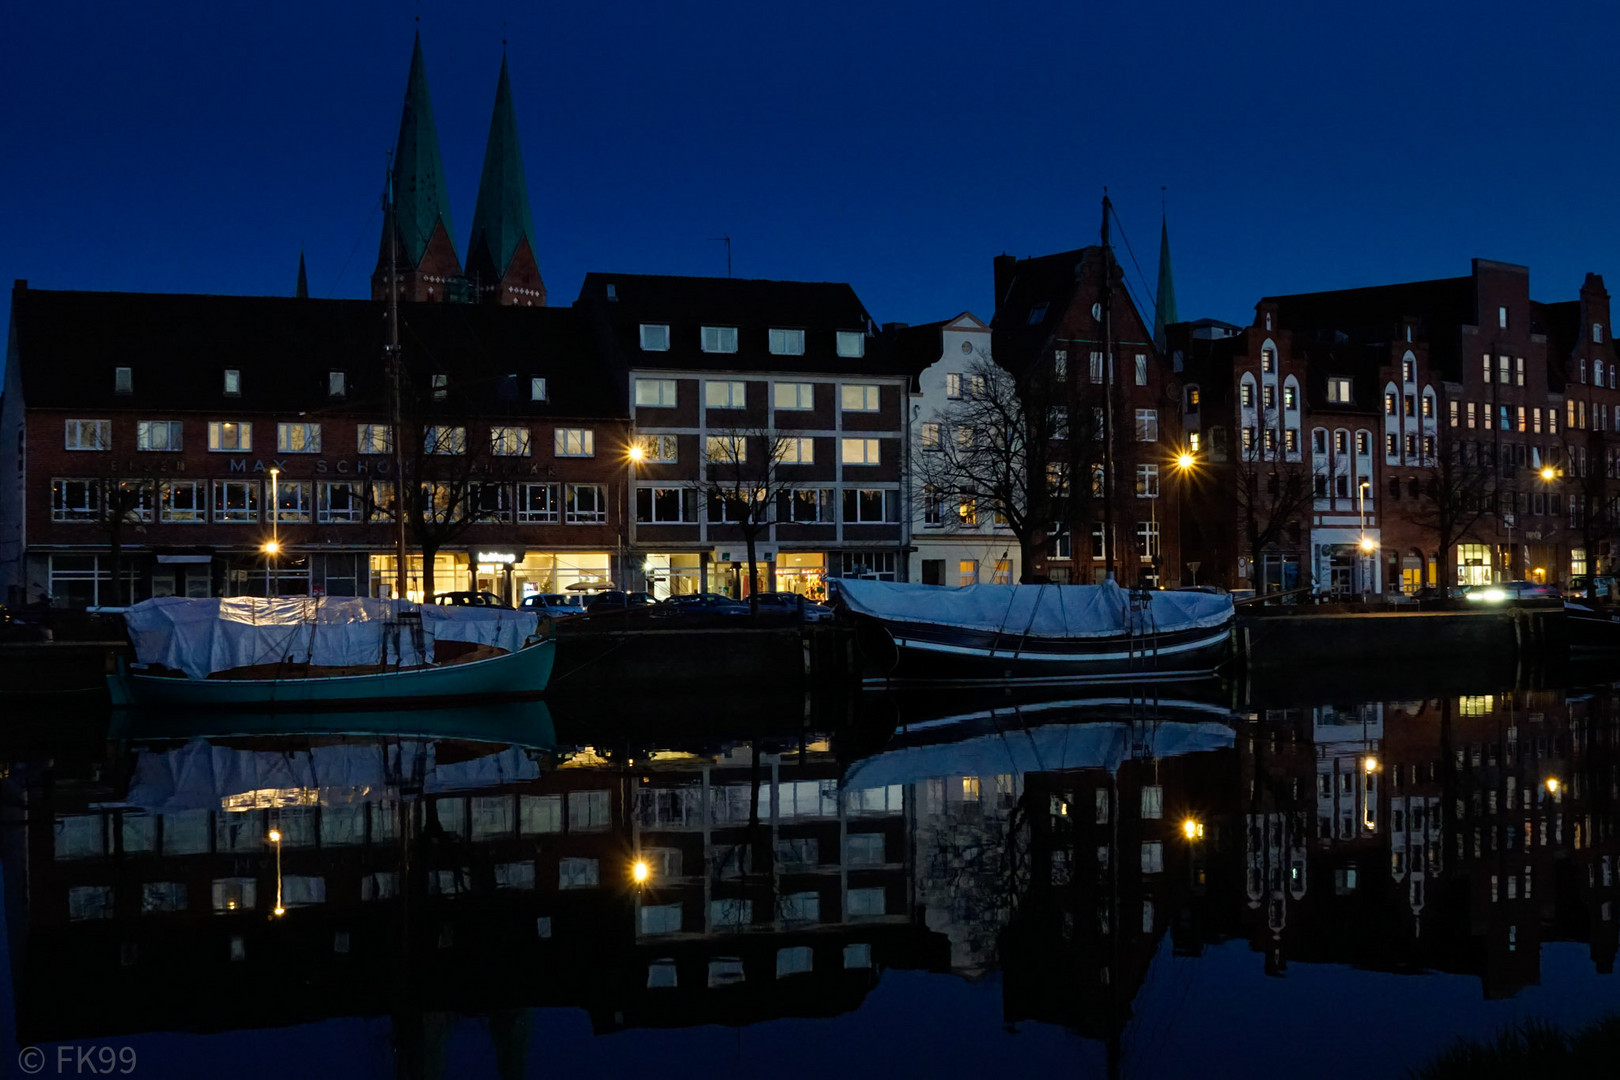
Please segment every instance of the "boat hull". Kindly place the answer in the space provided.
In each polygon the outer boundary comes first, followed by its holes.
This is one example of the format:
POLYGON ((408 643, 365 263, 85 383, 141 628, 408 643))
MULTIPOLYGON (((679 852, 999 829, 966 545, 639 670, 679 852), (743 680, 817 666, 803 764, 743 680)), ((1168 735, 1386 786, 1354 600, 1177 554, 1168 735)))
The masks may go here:
MULTIPOLYGON (((1196 678, 1211 675, 1231 652, 1231 623, 1164 633, 1059 639, 1022 638, 1018 635, 931 624, 867 618, 891 640, 893 652, 886 665, 881 658, 863 680, 868 684, 919 682, 931 683, 1034 682, 1073 683, 1130 681, 1145 678, 1196 678)), ((870 642, 874 635, 866 633, 861 640, 870 642)))
POLYGON ((387 708, 412 705, 439 706, 456 702, 539 696, 549 682, 555 658, 555 642, 547 640, 502 656, 471 662, 373 674, 303 679, 196 679, 153 676, 125 670, 107 677, 114 707, 213 709, 387 708))

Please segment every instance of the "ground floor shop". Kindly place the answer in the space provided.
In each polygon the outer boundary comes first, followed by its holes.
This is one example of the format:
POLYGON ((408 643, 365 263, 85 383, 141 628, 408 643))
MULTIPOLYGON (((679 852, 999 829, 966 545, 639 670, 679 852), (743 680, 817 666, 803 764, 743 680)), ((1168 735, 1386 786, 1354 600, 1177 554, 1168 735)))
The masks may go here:
MULTIPOLYGON (((905 580, 905 562, 897 549, 822 550, 785 549, 775 545, 761 545, 756 552, 755 565, 761 591, 797 593, 815 601, 827 599, 827 580, 832 577, 860 577, 879 580, 905 580)), ((716 593, 742 599, 749 594, 750 576, 745 546, 680 551, 662 550, 636 553, 626 587, 647 592, 657 599, 699 592, 716 593)))

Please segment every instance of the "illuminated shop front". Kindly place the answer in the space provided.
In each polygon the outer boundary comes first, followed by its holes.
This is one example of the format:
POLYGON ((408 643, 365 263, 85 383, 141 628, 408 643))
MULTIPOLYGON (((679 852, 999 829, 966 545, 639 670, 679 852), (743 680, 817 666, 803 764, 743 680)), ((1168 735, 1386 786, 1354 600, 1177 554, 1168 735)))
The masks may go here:
POLYGON ((689 594, 703 591, 704 578, 703 553, 695 552, 677 552, 673 553, 650 553, 645 556, 640 567, 645 583, 645 589, 657 599, 665 599, 671 596, 689 594))
POLYGON ((826 555, 821 552, 780 551, 775 562, 775 587, 776 591, 797 593, 815 600, 825 599, 826 555))
MULTIPOLYGON (((574 586, 607 585, 611 580, 609 554, 605 552, 535 552, 496 548, 481 548, 466 552, 439 552, 434 561, 434 591, 438 594, 457 591, 489 592, 514 605, 532 594, 586 590, 574 586)), ((377 596, 391 595, 396 563, 394 555, 371 555, 371 574, 377 596)), ((410 555, 406 562, 408 599, 422 602, 421 555, 410 555)))

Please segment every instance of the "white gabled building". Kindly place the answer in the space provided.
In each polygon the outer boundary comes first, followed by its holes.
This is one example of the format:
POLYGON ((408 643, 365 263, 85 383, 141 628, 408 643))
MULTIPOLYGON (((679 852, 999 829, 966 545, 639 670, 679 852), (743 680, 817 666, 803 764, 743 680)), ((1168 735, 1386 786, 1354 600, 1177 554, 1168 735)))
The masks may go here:
POLYGON ((894 356, 914 372, 909 420, 910 467, 907 471, 911 525, 908 581, 953 586, 981 583, 1013 584, 1019 580, 1019 543, 1007 526, 996 524, 995 514, 965 493, 928 491, 921 479, 920 461, 941 434, 933 427, 935 420, 970 385, 969 372, 976 363, 993 361, 990 327, 971 313, 964 312, 951 319, 925 325, 892 329, 894 356))

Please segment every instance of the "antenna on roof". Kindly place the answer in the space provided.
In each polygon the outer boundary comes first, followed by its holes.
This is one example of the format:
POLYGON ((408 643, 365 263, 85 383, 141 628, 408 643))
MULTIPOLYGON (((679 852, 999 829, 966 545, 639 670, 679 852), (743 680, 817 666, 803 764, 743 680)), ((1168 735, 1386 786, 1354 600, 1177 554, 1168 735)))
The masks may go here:
POLYGON ((710 238, 711 241, 722 242, 726 245, 727 255, 727 275, 728 279, 732 277, 732 256, 731 239, 729 235, 716 238, 710 238))

